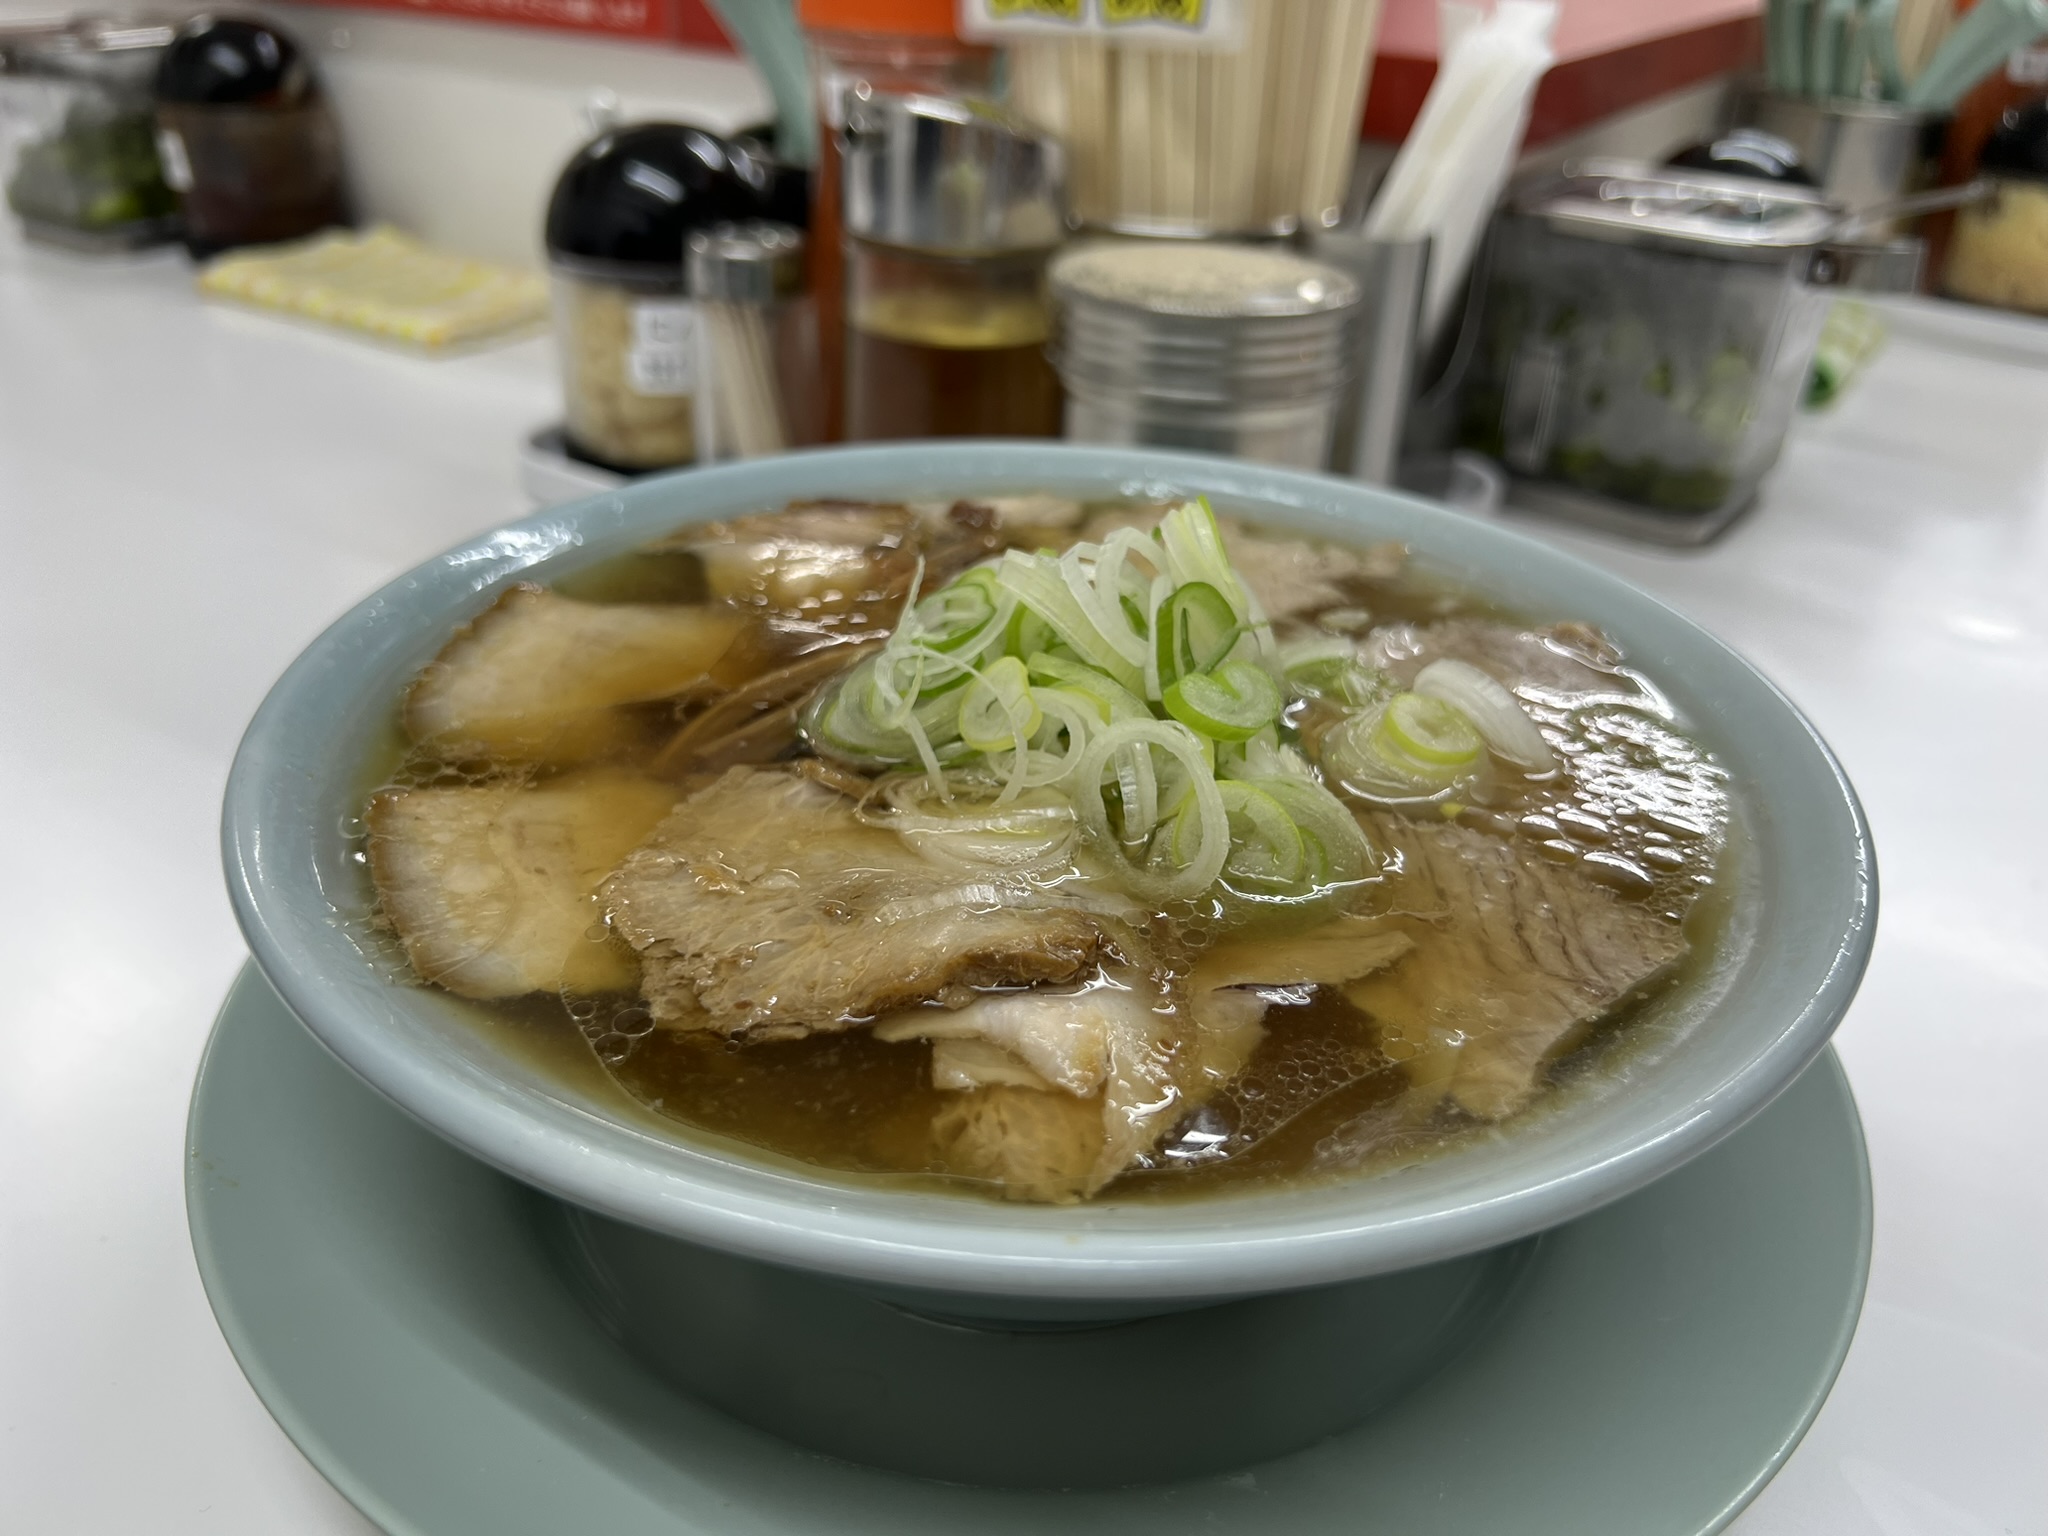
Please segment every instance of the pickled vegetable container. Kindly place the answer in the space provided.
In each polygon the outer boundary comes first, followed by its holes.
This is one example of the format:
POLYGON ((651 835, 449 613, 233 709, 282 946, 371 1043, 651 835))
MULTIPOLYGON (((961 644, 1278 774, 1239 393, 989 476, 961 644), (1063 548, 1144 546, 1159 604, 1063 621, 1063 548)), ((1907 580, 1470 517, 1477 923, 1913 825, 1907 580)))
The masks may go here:
POLYGON ((1665 542, 1700 543, 1742 511, 1777 457, 1809 372, 1838 262, 1828 243, 1842 222, 1841 210, 1812 189, 1716 173, 1594 161, 1523 195, 1496 225, 1477 338, 1462 402, 1465 442, 1500 459, 1515 478, 1517 501, 1665 542))
POLYGON ((161 242, 176 230, 177 198, 164 179, 154 138, 150 84, 173 31, 168 27, 83 19, 69 24, 0 30, 0 175, 8 204, 32 238, 79 248, 120 250, 161 242))

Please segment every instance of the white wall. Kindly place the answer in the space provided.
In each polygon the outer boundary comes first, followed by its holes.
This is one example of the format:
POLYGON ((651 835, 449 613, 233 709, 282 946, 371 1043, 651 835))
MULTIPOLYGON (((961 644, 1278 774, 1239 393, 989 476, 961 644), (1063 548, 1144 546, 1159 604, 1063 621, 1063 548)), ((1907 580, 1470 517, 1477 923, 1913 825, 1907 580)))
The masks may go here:
POLYGON ((336 103, 361 211, 450 248, 507 262, 534 265, 542 259, 541 222, 547 195, 563 163, 588 136, 585 113, 595 94, 614 95, 627 120, 677 119, 719 132, 763 122, 773 109, 766 88, 752 68, 733 56, 690 52, 667 46, 588 39, 562 33, 305 6, 277 6, 269 8, 314 53, 336 103))
MULTIPOLYGON (((532 267, 542 261, 541 222, 547 194, 564 161, 588 137, 584 112, 595 93, 610 92, 630 121, 665 117, 723 132, 767 120, 773 105, 755 70, 735 56, 686 51, 665 45, 607 41, 542 30, 290 4, 245 7, 272 15, 310 52, 333 94, 358 207, 366 219, 388 221, 451 250, 532 267)), ((0 0, 0 21, 47 15, 69 8, 49 0, 0 0)), ((164 5, 119 3, 94 10, 163 12, 164 5)))

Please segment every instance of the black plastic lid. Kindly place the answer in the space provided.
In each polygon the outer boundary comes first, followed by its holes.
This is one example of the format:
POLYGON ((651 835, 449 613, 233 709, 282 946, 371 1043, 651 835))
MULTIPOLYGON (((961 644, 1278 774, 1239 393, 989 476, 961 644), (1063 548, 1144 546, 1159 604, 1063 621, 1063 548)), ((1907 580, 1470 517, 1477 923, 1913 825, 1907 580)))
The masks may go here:
POLYGON ((1711 141, 1692 146, 1671 157, 1665 164, 1674 167, 1752 177, 1784 184, 1803 186, 1818 185, 1804 167, 1799 151, 1788 140, 1758 128, 1735 128, 1711 141))
POLYGON ((803 230, 808 228, 810 207, 810 173, 805 167, 780 160, 772 149, 768 129, 749 129, 730 141, 740 161, 740 175, 762 200, 762 218, 803 230))
POLYGON ((544 238, 551 256, 664 268, 680 275, 688 233, 712 223, 768 216, 772 189, 768 168, 724 139, 700 129, 669 123, 649 123, 609 130, 573 156, 556 183, 547 212, 544 238))
POLYGON ((1990 138, 1979 156, 1980 171, 2048 179, 2048 99, 2024 107, 2008 110, 2003 116, 1999 129, 1990 138))
POLYGON ((284 107, 300 104, 315 93, 314 78, 297 45, 286 33, 263 21, 251 18, 202 14, 185 23, 165 50, 156 75, 155 94, 159 101, 194 104, 284 107))

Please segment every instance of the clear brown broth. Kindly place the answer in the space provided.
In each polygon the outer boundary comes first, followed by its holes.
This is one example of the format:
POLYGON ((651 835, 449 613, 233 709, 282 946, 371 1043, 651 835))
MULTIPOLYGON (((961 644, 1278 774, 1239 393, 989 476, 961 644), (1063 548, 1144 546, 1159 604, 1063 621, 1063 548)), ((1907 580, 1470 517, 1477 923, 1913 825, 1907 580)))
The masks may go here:
MULTIPOLYGON (((515 1055, 636 1122, 759 1149, 824 1171, 975 1187, 945 1166, 931 1123, 953 1095, 932 1086, 927 1043, 881 1041, 864 1029, 741 1046, 714 1034, 651 1029, 636 999, 535 996, 501 1003, 468 1003, 479 1025, 515 1055)), ((1278 1124, 1220 1157, 1177 1157, 1178 1127, 1147 1164, 1122 1175, 1105 1193, 1116 1199, 1178 1199, 1392 1166, 1496 1131, 1452 1112, 1417 1123, 1398 1114, 1407 1077, 1369 1019, 1333 989, 1307 989, 1267 1013, 1265 1038, 1219 1105, 1242 1113, 1246 1094, 1284 1112, 1278 1124)), ((1558 790, 1504 797, 1474 814, 1501 835, 1529 840, 1555 859, 1620 849, 1651 870, 1652 887, 1623 891, 1681 923, 1691 949, 1672 979, 1618 1009, 1549 1074, 1558 1086, 1597 1079, 1639 1044, 1635 1021, 1711 969, 1728 916, 1727 888, 1716 878, 1725 851, 1726 801, 1692 807, 1708 835, 1686 840, 1625 803, 1660 752, 1705 755, 1681 735, 1632 707, 1572 714, 1533 707, 1539 722, 1579 739, 1580 761, 1597 765, 1558 790), (1559 830, 1559 810, 1606 821, 1610 836, 1574 846, 1559 830), (1639 857, 1650 846, 1683 855, 1648 866, 1639 857)), ((705 600, 703 574, 693 558, 675 551, 637 551, 572 574, 553 584, 559 594, 590 602, 687 603, 705 600)), ((1412 570, 1394 580, 1359 584, 1345 602, 1370 609, 1375 626, 1469 617, 1523 624, 1511 610, 1412 570)), ((396 728, 370 755, 366 784, 399 787, 500 778, 506 770, 489 763, 449 764, 420 759, 396 728)), ((652 717, 643 744, 614 761, 642 767, 673 721, 652 717)), ((399 952, 375 919, 363 927, 364 943, 389 958, 399 952)))

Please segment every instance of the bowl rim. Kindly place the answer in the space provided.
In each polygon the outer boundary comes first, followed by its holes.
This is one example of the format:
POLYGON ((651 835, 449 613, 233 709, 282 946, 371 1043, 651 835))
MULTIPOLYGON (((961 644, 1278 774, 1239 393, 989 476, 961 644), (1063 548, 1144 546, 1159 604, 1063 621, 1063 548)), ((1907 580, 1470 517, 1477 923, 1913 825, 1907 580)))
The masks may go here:
POLYGON ((220 837, 233 909, 258 966, 293 1013, 349 1069, 439 1135, 520 1181, 624 1221, 761 1260, 919 1292, 1113 1301, 1215 1298, 1361 1278, 1496 1246, 1564 1222, 1633 1191, 1714 1145, 1764 1107, 1818 1055, 1853 998, 1874 943, 1878 876, 1868 827, 1853 788, 1821 736, 1779 689, 1724 643, 1627 581, 1525 534, 1376 486, 1208 456, 1020 440, 833 447, 651 478, 484 531, 390 581, 328 626, 281 675, 251 719, 228 776, 220 837), (1680 631, 1708 662, 1753 690, 1827 789, 1825 811, 1842 822, 1842 918, 1819 982, 1744 1063, 1616 1149, 1534 1162, 1517 1184, 1435 1204, 1369 1200, 1347 1213, 1342 1183, 1324 1185, 1317 1216, 1292 1222, 1231 1195, 1143 1208, 1113 1202, 1046 1208, 855 1185, 833 1175, 807 1177, 698 1146, 677 1153, 621 1122, 570 1107, 536 1113, 469 1076, 427 1073, 331 971, 348 939, 309 943, 294 908, 328 901, 314 869, 278 855, 299 834, 265 808, 294 732, 347 645, 436 585, 469 593, 467 610, 430 602, 441 636, 499 589, 573 548, 622 549, 701 516, 675 510, 677 497, 702 504, 701 520, 794 499, 813 480, 809 495, 881 496, 886 484, 943 483, 962 495, 1085 483, 1107 494, 1206 493, 1322 525, 1367 510, 1429 532, 1418 544, 1433 561, 1465 540, 1590 592, 1590 604, 1680 631))

